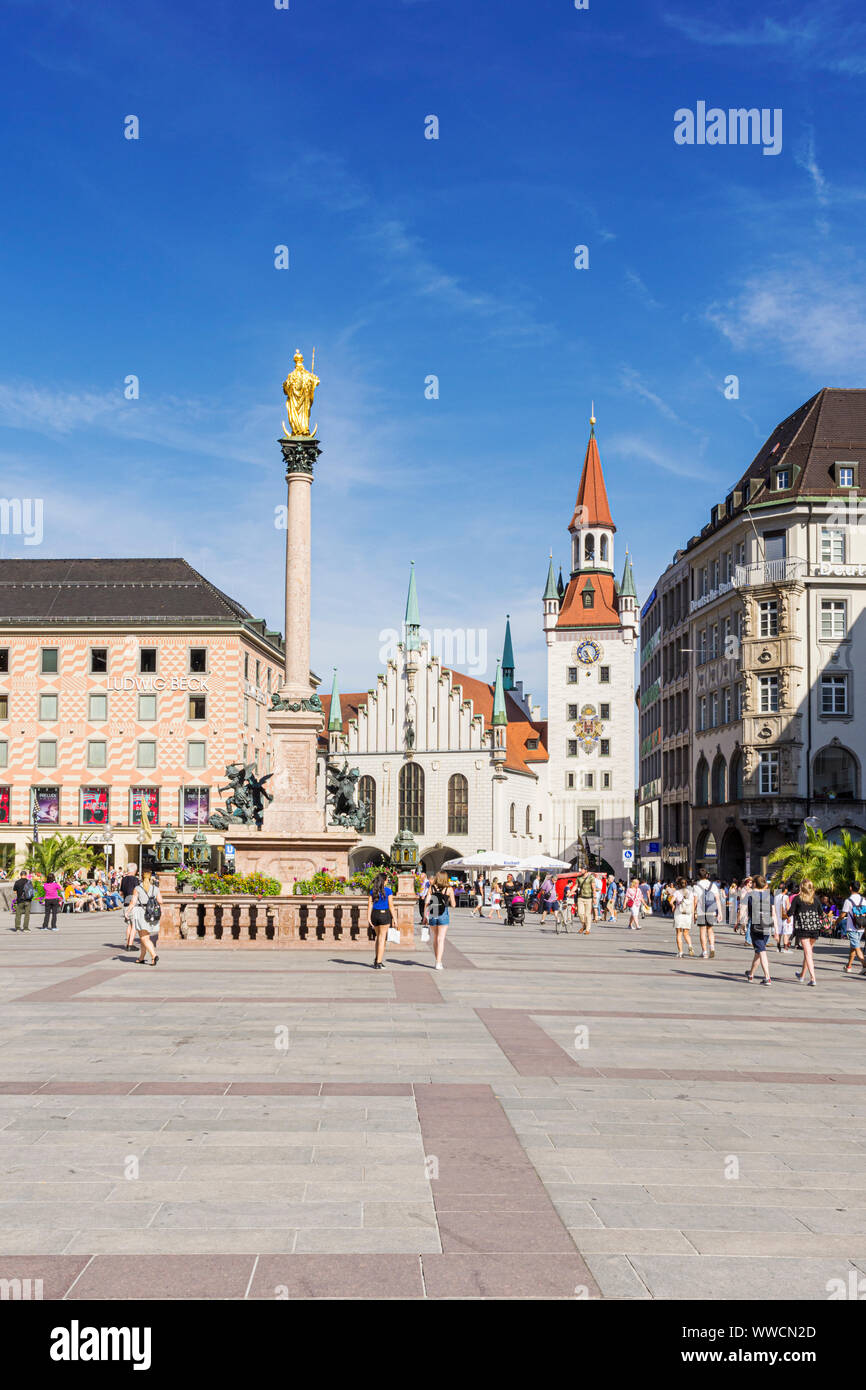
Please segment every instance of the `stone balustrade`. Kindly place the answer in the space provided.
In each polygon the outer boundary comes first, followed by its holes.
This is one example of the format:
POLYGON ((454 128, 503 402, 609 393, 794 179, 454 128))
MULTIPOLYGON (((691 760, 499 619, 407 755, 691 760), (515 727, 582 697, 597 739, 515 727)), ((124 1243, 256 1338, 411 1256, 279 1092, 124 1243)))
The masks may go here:
MULTIPOLYGON (((163 907, 159 937, 160 950, 170 947, 191 947, 199 945, 235 947, 332 948, 370 947, 376 934, 367 925, 367 897, 351 895, 283 896, 259 898, 243 895, 206 894, 166 886, 165 876, 161 880, 163 907)), ((412 875, 401 876, 397 893, 392 901, 395 923, 400 931, 400 950, 415 946, 414 921, 417 900, 413 892, 412 875)))

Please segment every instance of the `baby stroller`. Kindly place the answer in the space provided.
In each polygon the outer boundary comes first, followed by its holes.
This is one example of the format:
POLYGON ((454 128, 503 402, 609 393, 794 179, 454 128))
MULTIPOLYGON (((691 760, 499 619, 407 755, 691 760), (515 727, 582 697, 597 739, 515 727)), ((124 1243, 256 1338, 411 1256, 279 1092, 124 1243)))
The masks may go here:
POLYGON ((506 924, 515 925, 524 925, 525 917, 525 900, 522 892, 516 892, 508 901, 506 905, 506 924))

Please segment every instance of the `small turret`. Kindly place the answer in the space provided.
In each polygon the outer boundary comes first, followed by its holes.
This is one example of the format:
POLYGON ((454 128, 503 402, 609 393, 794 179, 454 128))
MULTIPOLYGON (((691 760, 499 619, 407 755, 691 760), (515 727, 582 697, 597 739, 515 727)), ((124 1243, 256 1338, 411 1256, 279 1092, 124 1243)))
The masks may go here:
POLYGON ((553 558, 551 550, 547 581, 543 596, 543 628, 546 633, 551 633, 556 626, 560 608, 560 598, 554 574, 553 558))
POLYGON ((414 561, 410 568, 410 577, 404 621, 404 641, 407 652, 420 650, 420 619, 414 568, 414 561))
POLYGON ((514 682, 515 665, 510 625, 510 615, 507 615, 502 664, 503 690, 508 691, 514 690, 514 682))
POLYGON ((329 753, 335 754, 340 752, 343 740, 342 715, 340 698, 337 679, 337 668, 334 666, 334 671, 329 709, 328 730, 329 753))
POLYGON ((492 715, 491 721, 492 731, 492 745, 494 762, 498 764, 504 763, 506 753, 507 715, 501 663, 497 662, 492 715))
POLYGON ((639 623, 637 608, 637 598, 633 572, 630 556, 627 548, 623 573, 618 592, 618 607, 623 626, 631 628, 636 637, 639 623))

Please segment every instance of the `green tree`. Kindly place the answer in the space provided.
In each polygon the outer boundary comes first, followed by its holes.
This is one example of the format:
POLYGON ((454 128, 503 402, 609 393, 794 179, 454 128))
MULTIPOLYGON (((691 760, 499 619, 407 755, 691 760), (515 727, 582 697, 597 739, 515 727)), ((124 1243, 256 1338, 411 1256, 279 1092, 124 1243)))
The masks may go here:
POLYGON ((59 880, 78 869, 89 869, 93 863, 96 856, 95 849, 82 836, 62 835, 58 833, 35 844, 31 841, 22 868, 39 874, 43 878, 51 872, 59 880))
POLYGON ((836 894, 847 896, 851 883, 862 882, 866 873, 866 839, 862 838, 854 840, 849 831, 843 830, 841 837, 841 842, 833 846, 833 887, 836 894))
POLYGON ((804 842, 797 840, 779 847, 768 856, 768 864, 779 866, 771 881, 774 887, 787 880, 799 882, 807 878, 813 881, 817 889, 835 891, 835 871, 838 847, 824 837, 823 832, 807 825, 805 829, 806 837, 804 842))

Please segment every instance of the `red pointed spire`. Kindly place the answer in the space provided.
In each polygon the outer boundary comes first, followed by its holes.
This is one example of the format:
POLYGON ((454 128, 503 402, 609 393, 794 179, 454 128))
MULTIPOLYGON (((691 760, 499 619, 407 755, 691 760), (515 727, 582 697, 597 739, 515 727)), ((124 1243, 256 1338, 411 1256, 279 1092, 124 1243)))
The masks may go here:
POLYGON ((593 417, 574 513, 569 528, 572 532, 582 526, 601 526, 615 531, 615 526, 611 516, 594 428, 595 421, 593 417))

